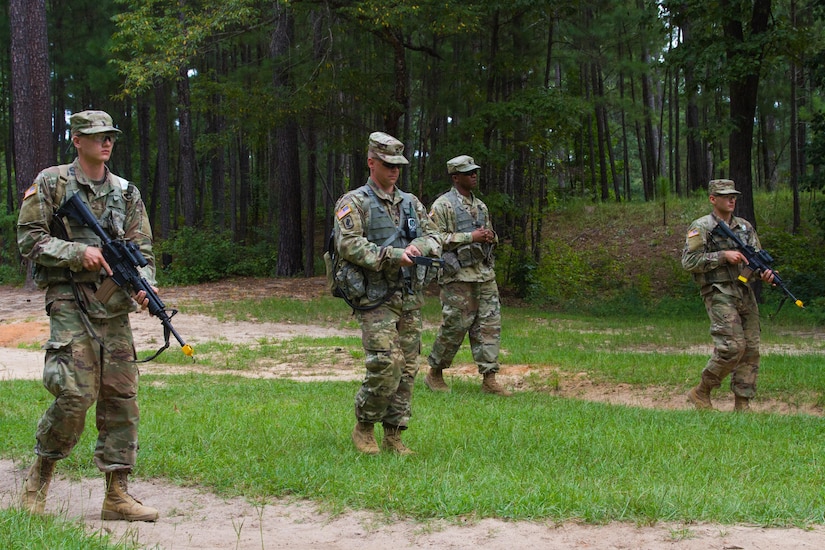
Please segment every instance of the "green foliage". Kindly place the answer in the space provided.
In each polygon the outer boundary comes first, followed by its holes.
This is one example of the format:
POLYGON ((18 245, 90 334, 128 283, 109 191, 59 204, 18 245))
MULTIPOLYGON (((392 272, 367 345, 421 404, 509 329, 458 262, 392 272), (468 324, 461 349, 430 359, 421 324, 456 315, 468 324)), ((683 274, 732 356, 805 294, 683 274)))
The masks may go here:
POLYGON ((241 28, 254 24, 261 16, 253 0, 226 0, 219 2, 192 2, 180 3, 176 1, 160 0, 147 1, 117 0, 127 8, 112 16, 118 29, 113 38, 113 52, 121 56, 112 60, 124 76, 123 95, 137 95, 150 89, 157 79, 178 79, 180 69, 188 66, 201 49, 217 35, 236 32, 241 28))
POLYGON ((82 550, 123 550, 138 549, 139 545, 130 541, 126 537, 118 541, 113 540, 111 535, 105 534, 102 530, 95 534, 87 534, 81 524, 69 523, 63 519, 49 514, 43 515, 33 515, 15 508, 2 508, 0 512, 0 547, 6 549, 41 549, 82 550))
POLYGON ((588 264, 588 261, 581 249, 575 248, 566 242, 550 238, 543 245, 544 252, 538 268, 537 278, 543 290, 542 297, 548 305, 557 305, 578 302, 580 298, 591 293, 593 280, 595 274, 588 264))
MULTIPOLYGON (((792 293, 806 304, 806 313, 820 324, 825 324, 825 265, 822 260, 822 236, 816 234, 808 228, 803 228, 796 234, 771 228, 760 230, 760 240, 763 248, 769 252, 775 261, 774 266, 792 293)), ((763 298, 771 304, 779 302, 784 295, 779 289, 765 289, 762 294, 763 298)))
POLYGON ((0 216, 0 284, 9 284, 16 285, 21 284, 25 279, 25 269, 20 257, 16 239, 17 212, 5 213, 5 208, 0 204, 3 213, 0 216))
POLYGON ((172 260, 158 271, 158 279, 165 284, 194 284, 222 279, 233 276, 266 276, 272 274, 276 258, 271 246, 263 242, 252 246, 241 246, 231 240, 231 233, 184 227, 167 240, 156 244, 155 249, 156 258, 170 256, 172 260))

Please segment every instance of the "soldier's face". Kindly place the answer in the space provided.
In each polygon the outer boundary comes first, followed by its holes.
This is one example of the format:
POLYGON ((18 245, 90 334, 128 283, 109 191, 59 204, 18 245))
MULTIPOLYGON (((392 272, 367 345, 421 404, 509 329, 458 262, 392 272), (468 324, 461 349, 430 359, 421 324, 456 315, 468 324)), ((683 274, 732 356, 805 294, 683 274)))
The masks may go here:
POLYGON ((395 185, 399 177, 401 165, 391 164, 377 158, 368 158, 368 165, 370 169, 371 178, 381 187, 386 190, 392 189, 395 185))
POLYGON ((715 211, 719 214, 723 215, 723 217, 729 216, 735 210, 737 195, 733 194, 728 195, 711 195, 710 200, 713 205, 715 211))
POLYGON ((453 174, 453 180, 458 191, 462 194, 467 195, 477 187, 478 177, 478 170, 472 170, 474 171, 453 174))
POLYGON ((107 162, 110 158, 114 144, 115 138, 108 134, 98 134, 92 135, 78 134, 73 137, 73 143, 77 151, 79 157, 91 162, 107 162))

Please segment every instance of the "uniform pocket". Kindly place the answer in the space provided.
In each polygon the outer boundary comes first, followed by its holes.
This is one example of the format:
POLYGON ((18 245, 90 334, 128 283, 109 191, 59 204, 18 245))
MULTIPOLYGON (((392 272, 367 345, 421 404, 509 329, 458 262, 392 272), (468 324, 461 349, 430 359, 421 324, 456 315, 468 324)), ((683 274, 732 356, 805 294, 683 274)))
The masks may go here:
POLYGON ((71 341, 62 341, 48 340, 44 346, 46 353, 45 362, 42 381, 45 388, 54 396, 58 396, 66 386, 66 382, 68 378, 68 369, 72 362, 72 352, 71 341))

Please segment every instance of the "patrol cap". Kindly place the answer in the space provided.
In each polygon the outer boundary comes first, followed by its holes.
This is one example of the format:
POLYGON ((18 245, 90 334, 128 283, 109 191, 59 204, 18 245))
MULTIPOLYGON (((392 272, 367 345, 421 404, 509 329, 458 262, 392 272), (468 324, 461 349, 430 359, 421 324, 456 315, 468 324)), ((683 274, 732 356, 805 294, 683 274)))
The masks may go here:
POLYGON ((403 143, 388 134, 381 132, 372 132, 369 137, 369 146, 368 151, 370 158, 378 158, 390 164, 409 164, 408 160, 402 155, 404 148, 403 143))
POLYGON ((121 131, 113 126, 113 122, 111 116, 104 111, 88 110, 72 114, 70 118, 71 135, 82 134, 86 135, 109 132, 121 133, 121 131))
POLYGON ((469 172, 480 169, 480 166, 474 163, 474 159, 467 155, 461 155, 447 161, 447 169, 449 174, 469 172))
POLYGON ((709 195, 728 195, 733 194, 740 195, 741 193, 735 189, 735 185, 733 180, 725 179, 717 179, 715 180, 711 180, 708 185, 708 191, 709 195))

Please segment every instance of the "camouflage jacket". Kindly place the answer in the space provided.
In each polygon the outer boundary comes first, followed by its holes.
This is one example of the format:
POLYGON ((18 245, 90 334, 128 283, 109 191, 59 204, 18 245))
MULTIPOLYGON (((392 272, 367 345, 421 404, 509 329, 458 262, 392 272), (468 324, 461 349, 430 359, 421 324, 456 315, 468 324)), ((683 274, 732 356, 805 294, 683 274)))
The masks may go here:
POLYGON ((68 218, 62 219, 69 236, 56 234, 60 224, 55 221, 55 213, 72 194, 78 194, 112 238, 122 238, 134 242, 149 263, 140 271, 150 284, 155 285, 155 259, 152 250, 152 234, 146 210, 136 186, 106 170, 106 179, 96 186, 82 171, 77 159, 71 165, 46 169, 39 174, 32 185, 24 194, 18 219, 17 232, 18 245, 22 255, 33 262, 36 282, 42 288, 47 288, 47 304, 53 299, 66 299, 72 296, 69 280, 80 283, 88 299, 89 317, 109 317, 134 310, 138 307, 124 291, 118 291, 107 304, 102 304, 93 299, 93 291, 106 275, 104 271, 91 272, 83 270, 82 261, 87 246, 101 246, 99 238, 89 229, 68 218))
MULTIPOLYGON (((681 262, 684 269, 692 273, 703 295, 716 289, 731 295, 740 295, 742 286, 737 280, 746 263, 728 264, 722 260, 723 251, 737 249, 734 242, 714 232, 719 220, 715 214, 711 213, 694 221, 688 229, 681 262)), ((749 222, 741 218, 731 217, 729 225, 731 229, 745 245, 752 246, 758 251, 761 247, 756 231, 749 222)))
MULTIPOLYGON (((379 280, 384 281, 388 290, 400 289, 404 287, 404 276, 400 262, 404 252, 403 248, 370 241, 367 235, 370 224, 370 214, 373 200, 377 200, 397 226, 402 220, 401 205, 404 201, 404 194, 396 188, 393 194, 387 194, 370 179, 366 182, 375 198, 359 189, 344 194, 336 203, 334 220, 335 248, 340 258, 346 262, 358 267, 367 281, 367 286, 378 287, 379 280)), ((441 254, 441 239, 436 227, 430 219, 424 206, 414 195, 406 194, 412 205, 418 222, 418 236, 407 243, 417 247, 424 256, 437 257, 441 254)), ((415 302, 418 308, 423 302, 423 295, 420 288, 415 288, 415 302)), ((376 296, 364 296, 357 299, 358 305, 364 305, 373 301, 376 296)))
POLYGON ((498 240, 498 235, 492 244, 473 243, 471 232, 481 226, 493 230, 487 206, 472 192, 469 198, 463 196, 454 187, 436 199, 429 214, 442 234, 444 252, 443 257, 448 264, 439 278, 439 284, 446 284, 454 281, 471 282, 487 282, 495 279, 493 250, 498 240), (468 227, 463 227, 458 218, 469 218, 475 222, 468 227), (456 208, 463 208, 467 216, 460 216, 461 212, 456 213, 456 208), (448 267, 452 264, 453 268, 448 267))

